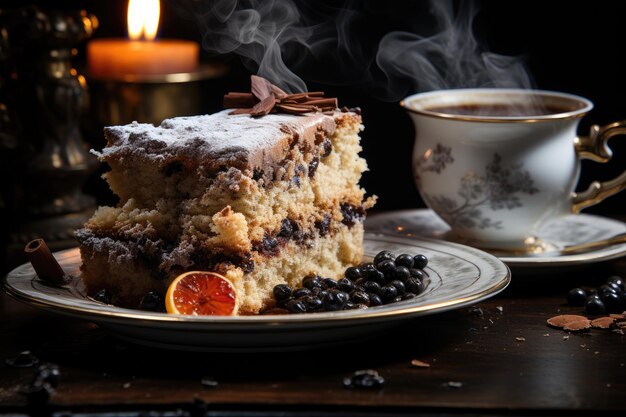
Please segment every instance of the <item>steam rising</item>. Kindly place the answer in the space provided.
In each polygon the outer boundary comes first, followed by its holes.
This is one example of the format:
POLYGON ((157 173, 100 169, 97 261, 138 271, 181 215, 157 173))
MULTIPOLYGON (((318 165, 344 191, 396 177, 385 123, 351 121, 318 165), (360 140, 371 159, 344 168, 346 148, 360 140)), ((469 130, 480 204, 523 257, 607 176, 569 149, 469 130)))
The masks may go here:
POLYGON ((202 46, 207 51, 220 54, 235 53, 243 59, 245 64, 259 75, 268 79, 290 93, 306 91, 306 84, 285 63, 284 52, 298 45, 306 46, 314 28, 303 25, 297 6, 290 0, 231 0, 197 1, 183 2, 184 7, 198 18, 203 35, 202 46))
POLYGON ((438 26, 438 32, 433 36, 425 37, 409 32, 391 32, 384 36, 379 45, 376 61, 378 66, 387 76, 389 90, 404 95, 408 92, 419 92, 432 90, 456 88, 532 88, 532 81, 520 58, 506 56, 484 51, 473 34, 472 24, 477 11, 471 2, 463 2, 459 10, 455 13, 451 0, 441 1, 431 0, 431 7, 438 26))
POLYGON ((249 69, 291 93, 307 91, 305 83, 293 70, 321 83, 363 86, 381 99, 396 101, 410 93, 439 89, 481 87, 532 88, 531 79, 520 58, 499 55, 483 49, 473 34, 472 24, 477 11, 472 2, 461 2, 458 10, 454 9, 452 0, 431 0, 430 5, 438 30, 433 36, 424 36, 416 33, 395 31, 385 34, 376 48, 363 47, 362 35, 352 23, 359 17, 359 11, 350 7, 332 8, 302 3, 300 8, 291 0, 187 0, 172 2, 177 8, 193 14, 199 22, 203 33, 203 46, 208 52, 221 54, 232 53, 239 55, 249 69))

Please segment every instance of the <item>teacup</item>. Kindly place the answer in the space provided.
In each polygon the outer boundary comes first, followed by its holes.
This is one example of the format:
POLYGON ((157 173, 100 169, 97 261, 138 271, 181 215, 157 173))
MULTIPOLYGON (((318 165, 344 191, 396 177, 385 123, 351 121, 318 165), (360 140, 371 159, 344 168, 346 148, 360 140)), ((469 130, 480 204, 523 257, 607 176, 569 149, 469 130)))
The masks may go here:
POLYGON ((409 113, 415 125, 416 133, 413 157, 413 171, 416 184, 426 204, 448 223, 454 238, 484 248, 538 251, 542 244, 537 239, 537 231, 549 221, 574 213, 626 188, 626 171, 613 180, 602 183, 593 182, 585 192, 574 193, 579 176, 581 159, 591 159, 598 162, 606 162, 613 156, 606 142, 613 136, 626 133, 626 120, 601 127, 593 125, 589 136, 576 136, 580 119, 594 107, 590 101, 578 96, 557 92, 534 90, 483 88, 475 89, 441 90, 408 96, 401 104, 409 113))

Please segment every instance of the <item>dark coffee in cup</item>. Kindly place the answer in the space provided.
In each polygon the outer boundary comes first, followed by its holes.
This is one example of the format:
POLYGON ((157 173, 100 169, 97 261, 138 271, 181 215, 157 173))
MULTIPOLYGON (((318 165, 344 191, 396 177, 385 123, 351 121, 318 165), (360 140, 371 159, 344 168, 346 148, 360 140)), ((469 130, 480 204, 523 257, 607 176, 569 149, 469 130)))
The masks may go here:
POLYGON ((468 103, 427 107, 425 111, 444 114, 464 116, 506 117, 515 117, 542 116, 565 113, 574 110, 574 109, 560 105, 556 105, 552 103, 542 103, 519 104, 517 105, 493 103, 468 103))

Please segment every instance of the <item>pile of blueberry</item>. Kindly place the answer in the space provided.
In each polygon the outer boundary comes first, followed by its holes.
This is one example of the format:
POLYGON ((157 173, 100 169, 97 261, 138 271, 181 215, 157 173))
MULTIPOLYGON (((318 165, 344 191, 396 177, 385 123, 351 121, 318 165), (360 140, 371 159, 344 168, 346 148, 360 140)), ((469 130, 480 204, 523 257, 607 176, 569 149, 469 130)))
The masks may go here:
POLYGON ((420 254, 414 256, 406 254, 402 254, 396 257, 390 251, 382 251, 375 256, 373 262, 351 267, 346 270, 343 278, 338 280, 316 276, 309 276, 304 279, 300 288, 293 289, 285 284, 280 284, 274 287, 273 294, 278 307, 286 309, 291 313, 303 313, 358 309, 362 309, 410 299, 423 292, 425 285, 424 279, 427 275, 424 270, 428 263, 427 257, 420 254))
POLYGON ((626 283, 620 276, 611 276, 603 285, 598 288, 585 289, 581 288, 575 288, 569 291, 566 298, 569 305, 576 306, 583 306, 586 313, 592 315, 596 315, 610 313, 621 313, 626 311, 626 283))

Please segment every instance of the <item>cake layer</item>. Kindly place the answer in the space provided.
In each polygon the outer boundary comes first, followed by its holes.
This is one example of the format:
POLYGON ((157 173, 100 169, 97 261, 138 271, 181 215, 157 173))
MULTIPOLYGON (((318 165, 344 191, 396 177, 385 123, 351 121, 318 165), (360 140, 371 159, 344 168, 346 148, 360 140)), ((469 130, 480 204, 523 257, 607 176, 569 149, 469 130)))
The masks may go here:
MULTIPOLYGON (((222 273, 232 281, 237 291, 237 314, 255 314, 270 302, 273 286, 282 283, 298 286, 303 278, 312 273, 335 278, 340 277, 348 266, 361 262, 362 252, 363 227, 360 222, 350 226, 343 224, 334 225, 332 231, 323 236, 319 233, 304 240, 290 239, 285 241, 275 250, 268 252, 260 251, 254 252, 250 260, 226 260, 209 266, 200 262, 189 270, 212 270, 222 273)), ((82 235, 81 254, 83 261, 83 279, 90 294, 106 288, 112 296, 114 304, 132 308, 137 308, 142 297, 150 290, 164 294, 169 284, 182 269, 163 276, 158 269, 159 261, 153 257, 168 258, 172 253, 163 252, 158 243, 146 239, 141 243, 82 235)))
POLYGON ((259 178, 251 177, 234 168, 208 179, 181 165, 178 171, 167 176, 154 164, 143 165, 127 159, 106 158, 114 168, 107 176, 112 188, 124 195, 133 195, 132 199, 121 199, 122 207, 101 209, 85 226, 93 230, 133 230, 139 228, 149 228, 166 240, 173 241, 180 235, 196 235, 200 239, 207 240, 220 233, 241 238, 223 242, 232 251, 243 251, 264 238, 267 233, 276 233, 285 217, 306 224, 324 221, 329 214, 335 222, 344 220, 340 205, 369 208, 374 202, 363 202, 364 192, 358 185, 361 174, 366 168, 365 161, 357 155, 361 150, 358 133, 362 127, 358 116, 352 113, 338 113, 336 129, 329 139, 305 153, 297 147, 289 152, 290 158, 283 162, 284 178, 266 181, 261 174, 259 178), (227 206, 231 207, 233 216, 213 218, 227 206), (134 182, 126 178, 145 177, 145 180, 134 180, 142 192, 130 185, 134 182), (214 220, 222 220, 218 226, 214 220), (247 236, 241 235, 244 229, 247 236))
MULTIPOLYGON (((230 109, 211 115, 167 119, 158 127, 148 124, 133 123, 125 126, 105 127, 107 146, 101 153, 96 153, 102 161, 108 162, 112 169, 107 178, 112 191, 120 197, 123 204, 131 196, 142 205, 150 205, 160 198, 200 196, 218 174, 223 177, 217 181, 222 183, 226 172, 228 177, 237 177, 235 173, 252 178, 262 175, 265 181, 291 174, 285 163, 294 160, 292 153, 295 147, 304 154, 322 146, 325 139, 330 137, 335 130, 335 117, 318 113, 302 116, 273 114, 260 118, 253 118, 247 115, 230 115, 230 109), (192 173, 194 180, 180 185, 180 178, 192 173), (155 179, 161 186, 154 189, 155 179)), ((232 178, 229 182, 236 183, 238 178, 232 178)), ((236 191, 233 184, 230 191, 236 191)))

